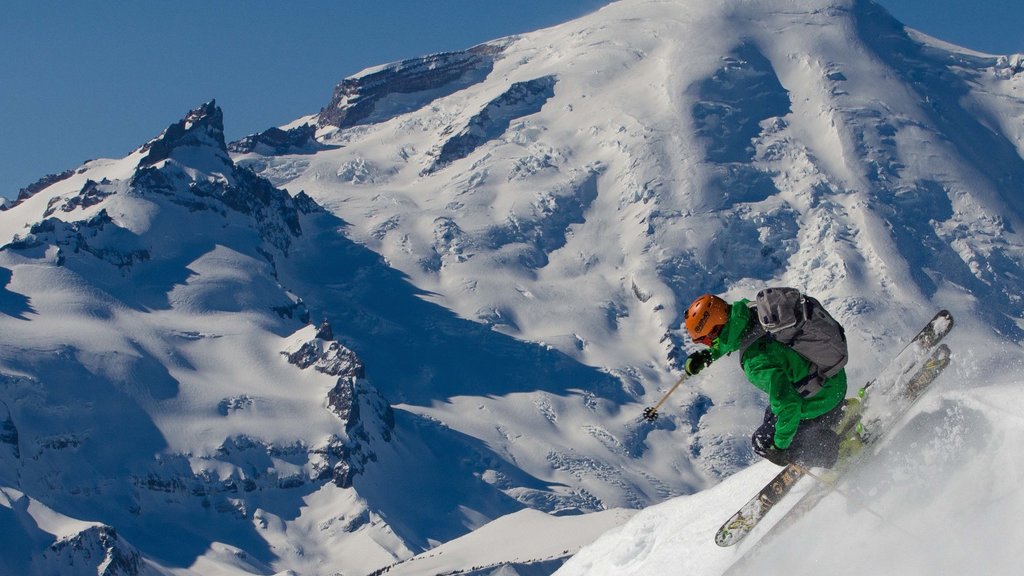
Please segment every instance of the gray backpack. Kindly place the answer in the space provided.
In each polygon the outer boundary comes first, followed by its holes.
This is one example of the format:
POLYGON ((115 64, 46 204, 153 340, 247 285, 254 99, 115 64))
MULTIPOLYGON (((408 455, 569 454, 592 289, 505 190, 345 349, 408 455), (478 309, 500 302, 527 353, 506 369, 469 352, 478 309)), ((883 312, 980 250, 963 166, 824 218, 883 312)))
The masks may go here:
POLYGON ((769 288, 759 292, 750 306, 758 321, 751 333, 747 335, 741 345, 740 358, 749 346, 762 337, 769 337, 791 348, 812 364, 807 378, 794 384, 798 393, 805 398, 810 398, 819 392, 827 379, 839 373, 847 363, 849 355, 844 329, 824 308, 817 300, 793 288, 769 288))

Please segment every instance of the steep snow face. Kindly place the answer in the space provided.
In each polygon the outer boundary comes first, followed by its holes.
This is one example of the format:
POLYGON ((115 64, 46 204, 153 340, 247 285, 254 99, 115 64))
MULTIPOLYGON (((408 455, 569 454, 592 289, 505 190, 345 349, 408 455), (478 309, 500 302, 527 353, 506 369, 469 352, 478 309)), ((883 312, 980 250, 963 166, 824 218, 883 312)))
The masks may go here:
MULTIPOLYGON (((342 83, 335 95, 369 85, 355 100, 334 99, 318 120, 320 142, 338 147, 311 155, 238 155, 237 160, 291 191, 303 190, 350 225, 345 234, 381 255, 445 308, 519 339, 542 343, 586 364, 603 368, 623 381, 628 398, 650 404, 673 380, 669 372, 691 346, 679 336, 681 310, 703 291, 745 298, 766 284, 793 285, 817 295, 847 327, 854 353, 850 368, 854 382, 869 377, 896 343, 937 307, 948 307, 967 323, 992 327, 1003 337, 1020 340, 1023 246, 1019 193, 1024 172, 1019 59, 973 54, 914 35, 869 1, 750 1, 723 3, 623 0, 574 22, 452 54, 375 68, 342 83), (421 92, 403 93, 410 106, 356 125, 336 121, 337 115, 381 94, 396 94, 409 85, 421 92), (429 81, 423 75, 439 57, 441 71, 429 81)), ((750 458, 736 421, 756 419, 758 398, 747 392, 734 368, 722 365, 674 399, 672 442, 684 444, 702 472, 714 478, 744 466, 750 458)), ((465 417, 477 400, 414 408, 474 435, 482 432, 465 417)), ((625 416, 605 425, 613 444, 628 444, 629 430, 625 416)))
POLYGON ((644 384, 659 381, 672 345, 680 307, 702 291, 749 293, 747 287, 769 282, 791 283, 825 296, 836 313, 859 329, 893 312, 876 304, 885 301, 907 313, 965 290, 998 305, 984 319, 1011 335, 1020 329, 1001 311, 1016 308, 1019 285, 999 272, 1021 264, 1020 208, 1016 193, 1022 172, 1019 99, 1008 99, 998 115, 988 107, 1021 81, 1004 59, 963 55, 917 42, 877 6, 866 2, 741 2, 712 8, 686 2, 620 2, 579 21, 506 41, 486 79, 378 123, 322 132, 322 139, 345 147, 308 157, 247 158, 278 184, 308 192, 352 224, 351 235, 375 250, 463 316, 488 323, 517 337, 549 343, 584 361, 633 373, 644 384), (510 93, 531 86, 535 95, 519 108, 501 105, 510 93))

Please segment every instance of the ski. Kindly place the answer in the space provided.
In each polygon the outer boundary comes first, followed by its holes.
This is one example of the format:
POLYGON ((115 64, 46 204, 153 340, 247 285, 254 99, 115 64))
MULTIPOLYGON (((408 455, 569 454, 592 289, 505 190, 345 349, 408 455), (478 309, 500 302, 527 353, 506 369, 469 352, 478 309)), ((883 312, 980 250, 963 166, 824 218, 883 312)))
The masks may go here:
MULTIPOLYGON (((726 548, 737 543, 750 533, 775 505, 785 497, 791 490, 806 474, 806 468, 796 464, 788 464, 774 478, 720 527, 715 537, 716 545, 726 548)), ((836 430, 841 437, 845 437, 853 433, 858 422, 859 410, 859 401, 855 399, 848 399, 843 418, 836 430)))
POLYGON ((879 422, 873 426, 871 434, 862 436, 859 430, 854 434, 854 441, 862 444, 862 448, 854 455, 839 463, 831 480, 827 485, 820 484, 807 492, 797 502, 768 532, 759 544, 765 543, 795 523, 835 489, 846 473, 854 469, 869 455, 868 448, 879 443, 899 420, 922 395, 927 386, 936 379, 950 363, 951 351, 947 345, 941 343, 911 378, 904 381, 901 388, 906 394, 901 396, 901 405, 899 409, 889 414, 890 418, 883 424, 879 422))
POLYGON ((948 346, 943 344, 934 349, 930 356, 911 378, 906 379, 899 385, 889 389, 887 394, 865 394, 859 423, 857 425, 857 436, 866 444, 874 443, 878 438, 886 433, 889 426, 896 422, 916 401, 927 387, 949 365, 951 352, 948 346))
POLYGON ((880 444, 899 420, 923 394, 927 387, 937 378, 950 363, 951 351, 945 343, 937 346, 915 373, 900 386, 904 403, 894 418, 886 423, 885 429, 881 434, 862 438, 859 432, 854 432, 852 438, 855 442, 862 443, 862 448, 850 457, 841 460, 839 465, 828 478, 827 482, 820 483, 806 492, 764 535, 757 543, 743 554, 741 558, 726 571, 723 576, 744 573, 745 566, 754 558, 756 552, 763 546, 767 545, 814 508, 820 502, 834 491, 843 493, 839 486, 845 475, 858 467, 869 455, 869 448, 873 445, 880 444))
POLYGON ((804 475, 803 469, 788 464, 763 488, 728 520, 721 526, 715 536, 715 543, 721 547, 727 547, 735 544, 748 534, 775 504, 779 502, 804 475))
MULTIPOLYGON (((863 425, 863 408, 867 407, 867 389, 871 389, 872 395, 889 396, 902 378, 908 383, 907 387, 919 394, 937 375, 934 365, 929 372, 924 372, 928 364, 907 380, 906 375, 919 365, 922 357, 938 344, 953 328, 953 318, 948 311, 942 310, 933 317, 890 362, 877 378, 867 383, 858 393, 865 401, 855 414, 845 415, 838 431, 844 437, 850 435, 856 426, 858 438, 853 443, 860 443, 873 432, 880 428, 879 424, 885 415, 870 418, 867 426, 863 425)), ((716 544, 723 547, 735 545, 748 535, 776 504, 784 498, 805 474, 801 466, 787 465, 772 480, 724 523, 715 535, 716 544)), ((948 348, 943 347, 946 360, 948 365, 948 348)), ((906 404, 903 411, 911 406, 906 404)), ((945 367, 944 363, 938 371, 945 367)))

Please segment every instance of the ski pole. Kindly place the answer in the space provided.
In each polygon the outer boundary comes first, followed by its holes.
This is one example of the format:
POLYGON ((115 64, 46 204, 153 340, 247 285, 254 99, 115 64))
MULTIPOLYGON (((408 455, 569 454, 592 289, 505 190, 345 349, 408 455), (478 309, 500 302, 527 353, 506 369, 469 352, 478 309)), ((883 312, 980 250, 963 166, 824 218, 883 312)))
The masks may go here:
POLYGON ((811 478, 837 493, 850 502, 879 519, 885 524, 900 531, 917 541, 921 541, 920 537, 908 530, 898 525, 866 504, 861 498, 856 497, 838 486, 838 484, 833 480, 826 479, 808 468, 796 463, 791 463, 794 468, 811 478))
POLYGON ((642 419, 653 423, 658 417, 658 409, 666 402, 668 398, 689 376, 685 371, 678 380, 672 387, 659 401, 655 406, 645 408, 642 419))

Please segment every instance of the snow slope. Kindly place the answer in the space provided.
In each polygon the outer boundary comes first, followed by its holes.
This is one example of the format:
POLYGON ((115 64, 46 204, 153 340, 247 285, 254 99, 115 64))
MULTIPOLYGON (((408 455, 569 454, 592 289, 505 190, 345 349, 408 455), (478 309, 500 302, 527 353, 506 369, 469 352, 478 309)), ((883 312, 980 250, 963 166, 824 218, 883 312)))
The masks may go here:
MULTIPOLYGON (((5 530, 0 540, 11 573, 47 573, 48 567, 172 574, 371 573, 385 568, 549 572, 596 530, 574 528, 593 512, 602 531, 637 510, 683 495, 695 512, 738 497, 768 469, 754 461, 746 439, 763 411, 763 398, 743 382, 735 362, 720 362, 671 398, 653 427, 637 420, 669 388, 692 344, 679 334, 681 310, 702 291, 744 298, 768 284, 791 284, 815 295, 846 325, 853 352, 851 381, 868 379, 893 349, 940 306, 958 317, 956 348, 976 369, 960 373, 963 392, 1019 368, 1024 260, 1024 110, 1022 57, 975 54, 907 31, 878 6, 866 0, 624 0, 564 25, 449 53, 375 66, 342 81, 321 111, 231 144, 224 142, 221 109, 205 103, 124 159, 99 159, 45 180, 0 215, 0 483, 5 530), (477 542, 508 539, 521 524, 513 559, 477 542)), ((709 566, 725 567, 727 558, 704 551, 709 566)), ((637 515, 638 524, 680 502, 637 515)))
MULTIPOLYGON (((1024 461, 1018 448, 1024 433, 1024 386, 1012 374, 980 386, 975 379, 977 372, 961 365, 916 410, 899 435, 885 446, 877 457, 842 486, 855 500, 833 493, 802 520, 766 545, 749 553, 766 529, 760 528, 735 548, 718 548, 712 541, 720 524, 773 476, 778 468, 763 461, 694 496, 678 498, 641 511, 627 524, 600 537, 557 571, 558 576, 652 574, 840 574, 1014 574, 1018 571, 1019 543, 1024 534, 1018 520, 1024 501, 1021 485, 1024 461)), ((769 525, 787 508, 786 501, 764 521, 769 525)), ((815 481, 806 479, 794 489, 794 499, 815 481)), ((1019 373, 1021 358, 1003 368, 1019 373)))

